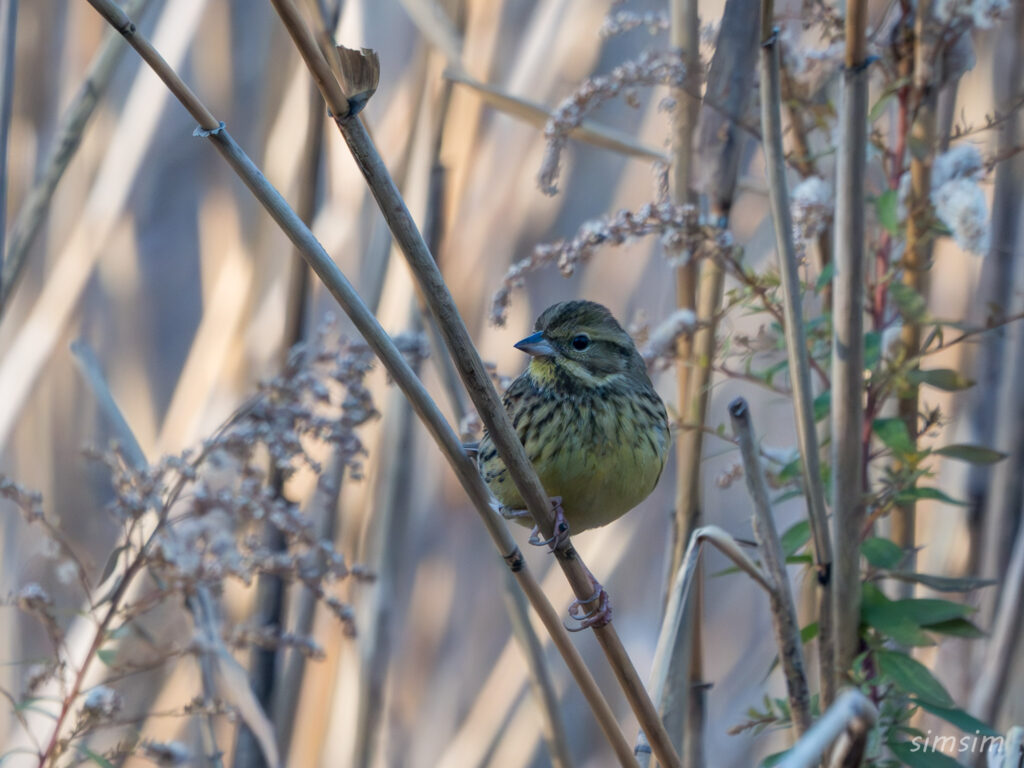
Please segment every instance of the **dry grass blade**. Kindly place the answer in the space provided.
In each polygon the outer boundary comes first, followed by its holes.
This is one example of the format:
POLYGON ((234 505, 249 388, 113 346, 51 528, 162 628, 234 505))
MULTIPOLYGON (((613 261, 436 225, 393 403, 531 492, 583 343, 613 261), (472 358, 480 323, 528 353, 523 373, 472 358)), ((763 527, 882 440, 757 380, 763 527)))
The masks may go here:
MULTIPOLYGON (((543 129, 553 114, 548 108, 524 98, 508 94, 494 86, 480 82, 460 71, 450 69, 445 72, 445 77, 454 82, 468 87, 478 94, 485 103, 511 116, 522 120, 533 126, 543 129)), ((642 144, 629 135, 585 119, 581 124, 568 134, 573 139, 628 156, 640 157, 666 162, 670 159, 662 152, 642 144)))
POLYGON ((832 705, 794 747, 776 764, 778 768, 812 768, 819 765, 822 758, 839 737, 852 726, 867 732, 879 717, 876 708, 863 694, 856 690, 850 689, 841 694, 832 705))
MULTIPOLYGON (((619 730, 615 718, 553 609, 526 565, 504 522, 491 507, 489 495, 473 463, 465 453, 462 445, 409 365, 336 264, 275 188, 263 176, 230 135, 117 6, 110 0, 89 0, 90 4, 110 23, 122 32, 134 47, 200 124, 198 133, 210 141, 290 238, 386 367, 438 444, 483 521, 492 539, 534 607, 584 693, 621 764, 635 765, 630 747, 619 730)), ((318 56, 312 36, 299 35, 307 49, 303 54, 318 56)), ((289 5, 284 17, 297 19, 297 12, 289 5)), ((577 589, 583 592, 585 574, 580 573, 577 589)), ((643 692, 641 687, 630 692, 634 700, 643 692)), ((328 91, 343 99, 336 85, 328 91)), ((626 657, 619 643, 619 648, 615 657, 626 657)), ((615 636, 604 641, 614 643, 619 639, 615 636)), ((482 381, 490 388, 485 372, 482 381)), ((549 514, 546 501, 542 510, 549 514)))
MULTIPOLYGON (((43 223, 51 200, 59 182, 81 143, 82 137, 102 96, 106 91, 116 67, 127 47, 115 31, 111 29, 105 36, 100 48, 88 67, 85 79, 65 113, 53 139, 53 148, 45 161, 40 177, 28 193, 13 223, 0 277, 0 318, 5 313, 14 289, 25 265, 30 247, 43 223)), ((126 13, 135 16, 143 13, 152 0, 126 0, 124 7, 126 13)))
POLYGON ((463 46, 461 36, 451 20, 436 0, 400 0, 403 7, 425 38, 446 57, 449 66, 461 66, 462 50, 463 46))
POLYGON ((358 51, 337 45, 335 49, 338 60, 337 66, 341 84, 348 98, 352 116, 358 114, 375 92, 379 83, 380 67, 379 58, 376 52, 365 47, 358 51))
MULTIPOLYGON (((745 554, 740 546, 732 536, 718 526, 703 526, 692 533, 682 562, 674 574, 652 664, 652 669, 649 686, 655 699, 664 703, 670 672, 673 668, 673 657, 681 652, 685 653, 686 645, 678 642, 687 608, 688 599, 697 569, 704 544, 709 543, 713 545, 749 576, 770 595, 773 589, 768 576, 745 554)), ((650 763, 651 755, 645 734, 641 731, 634 751, 642 767, 646 768, 650 763)))
POLYGON ((8 179, 8 149, 15 77, 15 40, 19 0, 3 0, 0 4, 0 277, 2 277, 5 246, 8 179))

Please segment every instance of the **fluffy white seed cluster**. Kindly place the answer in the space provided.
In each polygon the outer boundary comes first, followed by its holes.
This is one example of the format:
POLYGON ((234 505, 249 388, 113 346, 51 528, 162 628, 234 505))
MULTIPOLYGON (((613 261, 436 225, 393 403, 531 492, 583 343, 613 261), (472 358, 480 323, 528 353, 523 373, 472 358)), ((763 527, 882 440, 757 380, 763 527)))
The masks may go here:
POLYGON ((109 720, 121 711, 123 702, 119 693, 103 685, 99 685, 91 689, 85 696, 82 706, 82 715, 93 720, 109 720))
POLYGON ((605 19, 599 32, 602 39, 606 39, 632 30, 641 27, 646 27, 652 35, 669 28, 668 14, 664 12, 649 11, 641 13, 633 11, 623 10, 611 12, 605 19))
POLYGON ((667 365, 674 356, 676 342, 681 336, 693 333, 697 327, 697 319, 695 313, 689 309, 682 308, 676 310, 650 332, 646 343, 641 351, 641 355, 651 368, 667 365))
POLYGON ((1011 8, 1011 0, 937 0, 934 11, 936 19, 945 26, 959 22, 966 22, 968 25, 983 29, 989 29, 1011 8))
POLYGON ((833 196, 831 186, 819 176, 811 176, 801 181, 793 190, 791 204, 792 218, 795 240, 805 243, 811 241, 825 230, 833 216, 833 196))
POLYGON ((984 193, 979 184, 984 175, 983 161, 977 149, 971 144, 959 144, 936 158, 933 166, 931 198, 937 216, 951 231, 956 242, 962 249, 981 256, 988 251, 990 242, 989 216, 984 193))

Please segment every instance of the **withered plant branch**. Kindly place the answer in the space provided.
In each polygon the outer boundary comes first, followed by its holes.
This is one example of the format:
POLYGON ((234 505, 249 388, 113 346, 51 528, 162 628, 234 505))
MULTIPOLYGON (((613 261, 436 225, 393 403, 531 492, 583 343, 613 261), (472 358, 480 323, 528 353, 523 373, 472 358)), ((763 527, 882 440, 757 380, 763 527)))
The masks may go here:
POLYGON ((772 621, 781 666, 785 677, 790 711, 796 734, 799 739, 811 725, 810 694, 804 664, 800 627, 786 567, 785 557, 774 520, 769 494, 747 403, 743 398, 736 398, 729 407, 733 430, 739 441, 747 487, 752 499, 754 510, 753 527, 761 558, 771 583, 770 598, 772 621))
MULTIPOLYGON (((88 387, 97 401, 101 413, 108 422, 116 436, 121 456, 140 473, 148 468, 148 461, 131 428, 114 398, 94 352, 83 340, 72 342, 71 349, 73 358, 88 387)), ((186 598, 186 607, 192 616, 196 630, 208 636, 211 627, 215 625, 211 598, 206 587, 201 585, 196 587, 196 594, 186 598)), ((221 753, 216 741, 216 728, 213 715, 207 714, 200 718, 204 754, 208 756, 216 768, 222 766, 221 753)), ((198 657, 204 705, 211 705, 216 698, 216 689, 213 666, 208 653, 200 653, 198 657)), ((107 632, 101 627, 97 632, 98 644, 93 642, 97 652, 100 644, 108 641, 107 632)), ((118 603, 112 602, 108 618, 113 619, 116 615, 115 608, 118 603)), ((81 667, 79 680, 83 680, 89 657, 81 667)), ((60 735, 59 723, 54 730, 54 740, 60 735)), ((144 561, 143 550, 137 556, 140 563, 144 561)), ((125 572, 123 584, 127 587, 128 576, 125 572)), ((151 574, 159 586, 160 582, 156 574, 151 574)))
MULTIPOLYGON (((112 30, 105 35, 97 53, 89 64, 84 81, 66 111, 54 134, 52 148, 43 164, 43 169, 38 179, 27 194, 11 226, 0 275, 0 319, 6 313, 11 297, 25 265, 32 244, 44 221, 55 190, 66 169, 75 155, 97 105, 108 87, 116 67, 127 48, 117 33, 112 30)), ((125 0, 123 11, 133 17, 143 14, 151 0, 125 0)))
MULTIPOLYGON (((378 152, 358 116, 349 116, 347 100, 337 100, 331 89, 323 88, 322 92, 336 123, 414 274, 431 313, 435 317, 464 384, 530 514, 545 537, 553 537, 554 518, 549 500, 518 438, 437 266, 378 152)), ((609 623, 592 628, 639 722, 649 731, 655 755, 668 768, 679 765, 679 760, 613 624, 609 623)), ((592 577, 567 536, 565 541, 555 549, 555 555, 578 599, 588 602, 593 596, 592 577)), ((317 51, 290 0, 271 0, 306 61, 317 57, 317 51)))
POLYGON ((829 708, 777 765, 777 768, 814 768, 819 765, 823 757, 842 735, 852 729, 867 736, 877 719, 878 713, 871 701, 858 690, 848 689, 839 695, 835 702, 829 708))
MULTIPOLYGON (((793 396, 793 404, 804 488, 813 543, 818 586, 819 660, 824 700, 830 701, 835 697, 831 683, 835 660, 831 573, 833 556, 813 404, 814 394, 811 386, 810 363, 803 314, 803 295, 801 290, 784 156, 781 111, 782 93, 778 33, 773 20, 774 0, 762 0, 760 101, 766 174, 783 292, 784 328, 793 396)), ((809 725, 809 714, 805 711, 806 723, 793 714, 799 733, 809 725)), ((741 417, 732 409, 734 426, 741 417)))
MULTIPOLYGON (((524 560, 503 519, 491 508, 489 493, 462 444, 400 352, 329 255, 273 186, 267 181, 226 130, 140 33, 127 15, 110 0, 89 0, 90 4, 125 37, 199 124, 198 132, 212 144, 289 237, 377 355, 407 397, 446 458, 483 521, 495 545, 538 614, 584 694, 621 765, 635 765, 631 749, 619 729, 613 713, 562 624, 524 560)), ((573 574, 577 594, 589 591, 589 582, 571 546, 561 549, 560 560, 573 574)), ((611 625, 597 635, 612 657, 629 661, 611 625)), ((536 493, 530 496, 532 508, 549 536, 554 525, 546 498, 540 508, 536 493)), ((312 36, 297 33, 307 48, 318 55, 312 36)), ((282 18, 298 18, 292 5, 275 0, 275 5, 289 5, 282 18)), ((334 114, 347 114, 347 102, 332 104, 334 114)), ((372 147, 360 122, 354 121, 362 135, 357 141, 372 147)), ((476 387, 492 389, 484 371, 476 387)), ((633 699, 643 694, 642 688, 632 691, 633 699)), ((505 440, 512 428, 505 419, 505 440)), ((519 468, 515 476, 522 478, 524 470, 519 468)), ((403 216, 409 216, 402 203, 403 216)), ((507 451, 507 442, 499 443, 507 451)))
POLYGON ((835 691, 858 652, 861 586, 860 575, 860 545, 864 520, 862 457, 864 357, 863 338, 863 306, 865 258, 865 174, 868 104, 868 67, 865 32, 868 9, 866 0, 849 0, 845 25, 845 50, 837 170, 833 294, 833 319, 831 429, 833 478, 834 603, 836 643, 835 691))

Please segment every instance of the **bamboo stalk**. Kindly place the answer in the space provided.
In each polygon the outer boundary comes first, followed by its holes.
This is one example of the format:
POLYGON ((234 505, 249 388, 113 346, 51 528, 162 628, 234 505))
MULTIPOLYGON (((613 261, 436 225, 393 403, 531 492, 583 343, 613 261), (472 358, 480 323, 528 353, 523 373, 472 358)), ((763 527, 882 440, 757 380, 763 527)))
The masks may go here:
MULTIPOLYGON (((80 145, 84 133, 101 98, 106 91, 117 65, 127 48, 117 33, 111 29, 104 38, 99 50, 88 66, 84 81, 66 111, 54 135, 52 148, 43 165, 42 173, 27 195, 12 225, 0 276, 0 319, 4 315, 28 257, 30 248, 41 227, 58 184, 80 145)), ((133 17, 144 13, 151 0, 126 0, 124 7, 125 13, 133 17)))
MULTIPOLYGON (((935 34, 932 30, 932 0, 919 0, 914 15, 913 85, 911 110, 914 117, 911 127, 911 143, 924 149, 910 152, 910 192, 908 200, 907 242, 902 263, 902 283, 918 294, 924 294, 934 238, 931 233, 933 217, 931 202, 931 164, 934 156, 935 120, 935 81, 933 57, 936 53, 935 34)), ((907 568, 913 569, 916 558, 915 546, 916 504, 912 499, 896 506, 891 519, 891 536, 908 554, 907 568)), ((908 380, 899 397, 898 412, 912 441, 916 446, 919 430, 919 385, 908 380)), ((915 320, 905 319, 901 332, 901 341, 905 355, 912 358, 918 354, 921 342, 921 325, 915 320)), ((913 584, 902 583, 897 586, 899 596, 907 597, 912 593, 913 584)))
MULTIPOLYGON (((554 535, 554 517, 549 500, 509 420, 436 264, 373 143, 357 115, 350 115, 347 101, 336 87, 320 87, 338 127, 411 268, 426 302, 437 322, 464 384, 532 518, 547 539, 554 535)), ((609 622, 593 630, 631 707, 643 727, 649 730, 655 755, 667 766, 679 765, 679 760, 657 713, 613 625, 609 622)), ((271 0, 320 85, 318 74, 328 66, 318 55, 313 38, 291 0, 271 0)), ((554 553, 578 600, 588 603, 593 597, 592 576, 567 537, 554 553)))
POLYGON ((867 0, 852 0, 847 5, 845 62, 840 123, 841 127, 838 159, 833 288, 832 410, 831 416, 835 561, 833 603, 836 636, 835 677, 837 687, 858 652, 861 590, 860 573, 860 547, 864 518, 861 439, 863 428, 863 381, 864 359, 863 340, 864 262, 864 187, 867 132, 867 89, 868 81, 865 32, 867 9, 867 0))
POLYGON ((776 764, 778 768, 815 768, 837 739, 853 727, 863 733, 869 731, 877 719, 878 715, 876 708, 864 694, 854 689, 848 689, 839 696, 833 704, 812 727, 802 739, 776 764))
POLYGON ((480 516, 493 542, 541 619, 591 707, 620 764, 629 766, 636 765, 631 749, 619 730, 615 717, 553 608, 547 600, 524 560, 505 523, 491 507, 489 494, 475 466, 465 452, 460 441, 402 355, 361 299, 351 284, 309 230, 196 95, 167 64, 124 12, 110 0, 89 0, 90 4, 124 36, 199 124, 197 134, 209 140, 292 241, 380 359, 396 383, 408 397, 414 409, 443 453, 480 516))
POLYGON ((728 405, 733 429, 739 441, 747 487, 753 501, 754 511, 753 526, 762 561, 770 578, 772 587, 770 594, 772 621, 781 664, 785 677, 791 715, 797 737, 802 736, 811 725, 810 696, 804 665, 800 628, 785 563, 785 558, 774 521, 768 490, 751 421, 748 403, 741 396, 728 405))
POLYGON ((820 463, 819 447, 814 417, 809 358, 802 308, 802 298, 786 175, 781 114, 782 91, 780 75, 780 56, 777 31, 773 24, 773 0, 763 0, 761 24, 761 108, 763 144, 768 188, 783 290, 784 328, 799 449, 802 460, 802 474, 813 541, 818 584, 819 662, 823 701, 827 705, 833 698, 834 641, 832 619, 832 588, 831 584, 832 548, 820 463))

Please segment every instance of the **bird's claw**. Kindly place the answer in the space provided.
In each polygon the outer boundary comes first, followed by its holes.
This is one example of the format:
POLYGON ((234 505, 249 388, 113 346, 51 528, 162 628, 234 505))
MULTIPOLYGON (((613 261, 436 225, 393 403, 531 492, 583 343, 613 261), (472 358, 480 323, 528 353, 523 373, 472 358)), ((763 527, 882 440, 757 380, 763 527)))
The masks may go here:
POLYGON ((603 627, 612 621, 612 612, 609 595, 601 585, 595 582, 595 593, 586 599, 576 599, 570 604, 568 611, 570 618, 577 623, 573 626, 568 624, 564 625, 569 632, 579 632, 589 628, 603 627), (594 607, 588 610, 584 610, 584 606, 592 604, 597 603, 594 607))
POLYGON ((551 498, 555 518, 553 536, 547 539, 541 539, 539 529, 536 525, 532 530, 528 542, 535 546, 547 546, 552 552, 565 544, 569 537, 569 526, 565 519, 560 497, 551 498))

